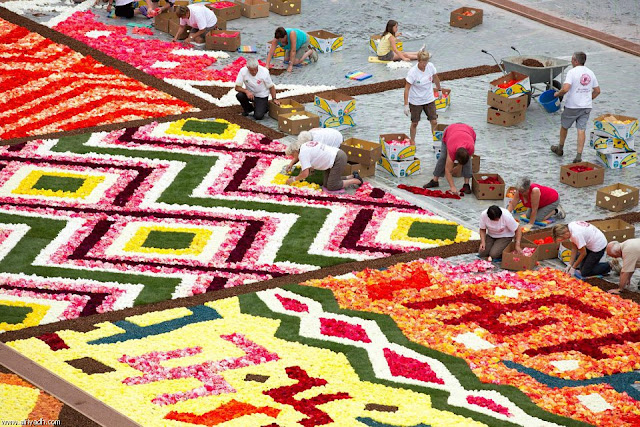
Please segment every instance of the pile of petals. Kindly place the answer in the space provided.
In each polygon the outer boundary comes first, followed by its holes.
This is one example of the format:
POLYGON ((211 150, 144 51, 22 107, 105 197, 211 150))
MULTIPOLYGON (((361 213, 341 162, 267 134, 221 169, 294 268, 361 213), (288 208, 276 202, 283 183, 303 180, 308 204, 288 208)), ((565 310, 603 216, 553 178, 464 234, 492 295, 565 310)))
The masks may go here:
MULTIPOLYGON (((522 247, 522 252, 525 256, 529 257, 532 256, 536 249, 537 248, 525 247, 523 249, 522 247)), ((513 253, 516 254, 518 253, 514 249, 513 253)))
POLYGON ((552 236, 548 236, 543 239, 536 239, 532 242, 537 245, 550 244, 554 243, 554 240, 552 236))
POLYGON ((183 44, 155 40, 148 40, 142 41, 127 35, 127 27, 109 25, 96 21, 94 12, 77 12, 64 21, 55 26, 54 29, 78 40, 108 55, 128 63, 149 74, 162 79, 168 78, 175 79, 203 81, 214 80, 228 82, 235 81, 239 71, 247 61, 241 57, 220 70, 208 69, 217 59, 205 54, 197 56, 185 56, 173 54, 173 50, 185 48, 183 44), (176 66, 167 68, 154 66, 158 63, 166 62, 177 63, 176 66))
POLYGON ((618 189, 611 191, 610 195, 617 197, 621 197, 629 193, 629 191, 621 189, 618 189))
POLYGON ((499 88, 505 89, 514 85, 518 83, 520 81, 513 79, 507 82, 499 84, 498 85, 499 88))
POLYGON ((299 114, 298 115, 294 115, 289 117, 290 120, 300 120, 309 118, 308 116, 299 114))
POLYGON ((230 38, 234 38, 238 36, 239 34, 239 32, 220 32, 222 33, 217 33, 213 36, 215 37, 230 38))
POLYGON ((236 4, 235 3, 226 1, 217 1, 219 2, 212 3, 207 5, 207 7, 217 9, 221 9, 225 8, 232 7, 236 4))
POLYGON ((134 34, 143 35, 153 35, 154 33, 150 28, 142 27, 134 27, 132 30, 133 35, 134 34))
POLYGON ((497 177, 488 177, 484 179, 477 179, 478 183, 483 184, 502 184, 503 182, 497 177))
POLYGON ((409 139, 397 140, 393 139, 395 140, 386 140, 385 143, 389 145, 400 144, 404 145, 408 145, 410 144, 410 140, 409 139))
POLYGON ((440 190, 432 190, 419 187, 415 186, 410 186, 403 184, 399 184, 398 188, 408 191, 412 193, 432 197, 450 199, 459 199, 465 194, 461 191, 459 195, 448 190, 444 192, 440 190))
POLYGON ((585 166, 581 165, 578 165, 568 168, 572 171, 578 173, 589 171, 593 170, 593 167, 585 166))

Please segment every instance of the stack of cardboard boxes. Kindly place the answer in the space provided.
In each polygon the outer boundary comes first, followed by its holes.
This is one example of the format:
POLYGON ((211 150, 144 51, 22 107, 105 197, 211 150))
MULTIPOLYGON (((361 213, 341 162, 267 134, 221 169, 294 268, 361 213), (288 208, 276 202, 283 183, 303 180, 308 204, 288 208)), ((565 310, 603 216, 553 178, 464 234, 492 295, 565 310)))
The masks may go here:
POLYGON ((305 110, 303 105, 291 99, 279 99, 280 105, 276 104, 272 101, 269 101, 269 116, 278 121, 280 130, 287 133, 296 135, 303 131, 312 129, 319 126, 319 117, 316 115, 305 110))
POLYGON ((529 98, 531 91, 531 86, 529 77, 523 74, 515 72, 511 72, 490 82, 490 88, 488 94, 487 103, 489 106, 487 114, 487 122, 493 124, 504 126, 512 126, 524 121, 526 117, 526 110, 528 106, 529 98))
POLYGON ((415 155, 416 151, 416 147, 410 144, 409 137, 405 134, 398 133, 394 134, 380 134, 380 144, 382 147, 382 155, 378 162, 378 166, 395 177, 406 177, 420 172, 420 160, 415 155))
POLYGON ((637 153, 635 150, 634 135, 638 130, 638 118, 611 114, 605 114, 594 119, 594 127, 590 137, 590 146, 596 150, 597 154, 597 158, 605 167, 616 169, 631 167, 635 167, 637 162, 637 153))

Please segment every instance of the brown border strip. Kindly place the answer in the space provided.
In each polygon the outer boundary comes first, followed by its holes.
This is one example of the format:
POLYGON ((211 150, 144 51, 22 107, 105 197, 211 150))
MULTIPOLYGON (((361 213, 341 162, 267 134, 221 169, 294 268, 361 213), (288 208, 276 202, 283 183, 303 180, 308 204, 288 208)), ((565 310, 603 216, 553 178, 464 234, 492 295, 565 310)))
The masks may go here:
POLYGON ((618 50, 638 56, 640 56, 640 45, 624 39, 598 31, 546 13, 519 4, 513 1, 507 0, 479 0, 485 3, 498 7, 521 16, 541 23, 603 44, 618 50))

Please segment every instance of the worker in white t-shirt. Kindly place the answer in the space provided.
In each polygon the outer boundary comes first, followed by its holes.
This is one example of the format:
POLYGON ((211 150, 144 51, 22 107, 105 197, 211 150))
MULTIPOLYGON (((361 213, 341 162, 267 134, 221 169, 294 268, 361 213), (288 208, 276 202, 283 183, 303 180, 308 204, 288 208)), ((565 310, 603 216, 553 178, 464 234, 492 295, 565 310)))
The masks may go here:
POLYGON ((350 185, 360 185, 364 182, 356 171, 352 177, 342 179, 342 173, 347 164, 347 156, 345 152, 338 148, 326 145, 313 141, 302 144, 297 140, 286 147, 285 154, 292 157, 293 164, 300 162, 302 170, 298 176, 291 177, 287 180, 287 184, 297 181, 301 181, 307 178, 312 170, 320 170, 324 171, 323 187, 329 191, 338 191, 350 185))
POLYGON ((574 276, 580 279, 591 276, 602 275, 608 274, 612 266, 607 262, 600 262, 605 252, 607 245, 607 241, 603 232, 593 225, 587 222, 581 221, 575 221, 568 224, 561 224, 555 225, 552 229, 552 236, 556 242, 561 242, 569 239, 572 244, 570 261, 565 271, 574 276))
POLYGON ((561 124, 559 145, 553 145, 550 150, 558 156, 563 156, 563 150, 568 130, 575 121, 577 130, 577 153, 573 163, 582 161, 582 153, 586 137, 586 127, 592 107, 592 100, 596 98, 600 93, 599 85, 595 75, 590 69, 584 66, 586 59, 586 54, 583 52, 575 52, 572 57, 571 61, 573 68, 567 73, 565 81, 561 89, 554 94, 555 97, 559 97, 564 96, 565 106, 561 116, 561 124))
POLYGON ((608 291, 609 293, 618 294, 623 290, 628 290, 638 292, 638 283, 631 285, 631 279, 636 269, 640 268, 640 238, 626 240, 622 243, 615 241, 610 242, 607 246, 607 255, 614 258, 611 261, 612 268, 620 274, 619 289, 613 289, 608 291), (620 266, 618 258, 622 258, 622 266, 620 266))
POLYGON ((174 42, 178 41, 187 26, 191 27, 191 31, 186 42, 205 43, 205 36, 208 32, 217 28, 217 18, 214 12, 209 9, 203 4, 191 4, 187 6, 178 6, 175 11, 180 21, 180 27, 173 39, 174 42))
POLYGON ((269 92, 274 103, 279 105, 280 103, 276 98, 276 93, 275 86, 270 76, 268 69, 259 65, 258 60, 254 58, 249 58, 246 63, 245 67, 241 68, 237 76, 235 84, 236 96, 243 109, 243 115, 246 116, 253 111, 255 120, 262 120, 269 109, 268 102, 269 92))
POLYGON ((409 70, 405 81, 404 98, 404 114, 411 117, 410 137, 411 145, 415 145, 415 139, 417 128, 423 110, 431 124, 432 133, 437 125, 437 117, 433 84, 435 82, 440 99, 442 95, 439 78, 435 66, 429 62, 430 56, 428 52, 422 50, 417 53, 418 63, 409 70))
POLYGON ((514 236, 516 241, 515 248, 518 253, 522 252, 521 245, 522 230, 509 211, 496 205, 493 205, 481 213, 480 219, 479 232, 481 241, 478 256, 485 257, 490 261, 502 258, 502 254, 505 249, 513 240, 514 236))
MULTIPOLYGON (((141 14, 145 16, 147 15, 147 11, 151 8, 151 3, 147 0, 147 6, 142 6, 138 9, 138 2, 135 0, 115 0, 115 10, 113 16, 109 17, 117 17, 130 19, 137 15, 141 14)), ((110 14, 112 9, 112 5, 114 0, 108 0, 108 4, 106 10, 107 13, 110 14)), ((94 6, 97 5, 97 0, 94 4, 94 6)))
MULTIPOLYGON (((343 136, 338 130, 330 128, 314 128, 308 131, 302 131, 298 136, 298 141, 301 145, 311 141, 316 142, 336 148, 340 148, 343 141, 343 136)), ((295 156, 290 163, 285 169, 289 173, 298 160, 295 156)))

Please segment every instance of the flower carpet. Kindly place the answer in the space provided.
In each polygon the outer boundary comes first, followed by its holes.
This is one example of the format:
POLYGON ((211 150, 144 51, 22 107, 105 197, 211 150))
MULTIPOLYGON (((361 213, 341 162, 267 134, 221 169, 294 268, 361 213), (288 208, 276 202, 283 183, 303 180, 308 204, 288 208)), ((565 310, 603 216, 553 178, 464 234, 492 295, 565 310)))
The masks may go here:
POLYGON ((185 102, 139 82, 116 69, 102 64, 89 56, 85 56, 64 45, 55 42, 6 20, 0 18, 0 44, 2 48, 0 55, 0 139, 4 140, 91 127, 104 124, 185 113, 197 110, 185 102))
POLYGON ((69 136, 54 140, 41 140, 0 148, 0 308, 0 330, 10 330, 238 286, 352 261, 360 261, 477 239, 477 234, 365 183, 354 194, 328 195, 316 185, 295 187, 286 185, 281 171, 289 163, 282 144, 222 119, 186 119, 167 123, 157 123, 107 132, 69 136))

